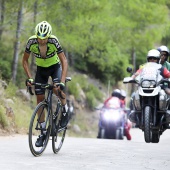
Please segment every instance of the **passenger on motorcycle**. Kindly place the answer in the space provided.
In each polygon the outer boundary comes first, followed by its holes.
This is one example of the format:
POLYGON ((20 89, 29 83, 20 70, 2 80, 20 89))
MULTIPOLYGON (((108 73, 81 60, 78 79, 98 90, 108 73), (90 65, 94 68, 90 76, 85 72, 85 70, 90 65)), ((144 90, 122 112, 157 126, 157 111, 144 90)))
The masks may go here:
POLYGON ((170 52, 168 48, 169 47, 167 47, 163 45, 157 48, 157 49, 160 53, 160 60, 159 62, 162 66, 166 67, 170 72, 170 63, 167 61, 170 54, 170 52))
MULTIPOLYGON (((127 119, 128 115, 129 114, 125 111, 124 111, 125 115, 125 135, 129 141, 130 139, 131 141, 131 137, 132 138, 130 134, 130 130, 132 126, 132 123, 127 119)), ((125 108, 126 106, 126 93, 123 89, 121 90, 120 91, 120 98, 121 106, 124 110, 125 108)))
MULTIPOLYGON (((147 63, 144 64, 140 66, 140 67, 136 72, 136 73, 132 75, 132 78, 135 79, 141 72, 143 68, 149 66, 150 63, 153 62, 158 63, 159 65, 160 57, 161 55, 159 51, 155 49, 151 49, 153 50, 148 51, 147 58, 147 63)), ((170 78, 170 71, 168 71, 168 69, 163 66, 159 68, 160 72, 160 75, 165 78, 170 78)), ((130 115, 129 116, 130 121, 134 123, 136 123, 136 118, 135 111, 131 111, 130 115)), ((168 95, 170 95, 170 89, 166 86, 163 87, 163 88, 168 95)))
MULTIPOLYGON (((161 55, 159 63, 170 71, 170 63, 167 61, 170 54, 170 52, 167 46, 161 45, 163 46, 158 47, 157 49, 160 53, 161 55)), ((163 85, 168 87, 167 83, 166 83, 163 85)), ((170 104, 168 108, 170 111, 170 104)))
POLYGON ((120 91, 120 99, 122 106, 122 108, 125 108, 126 104, 126 93, 123 89, 121 90, 120 91))

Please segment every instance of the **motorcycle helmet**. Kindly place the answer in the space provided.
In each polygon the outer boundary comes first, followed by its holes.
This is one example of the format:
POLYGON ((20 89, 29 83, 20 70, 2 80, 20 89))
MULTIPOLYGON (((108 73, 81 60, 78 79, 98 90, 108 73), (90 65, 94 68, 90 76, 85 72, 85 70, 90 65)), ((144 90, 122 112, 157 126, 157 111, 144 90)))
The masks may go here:
POLYGON ((153 49, 149 51, 148 50, 147 59, 148 62, 149 58, 153 58, 151 57, 157 58, 157 63, 159 61, 160 57, 160 52, 158 50, 154 49, 153 49))
POLYGON ((161 45, 163 46, 161 46, 156 49, 160 52, 164 52, 163 51, 167 53, 169 57, 170 52, 167 46, 161 45))
POLYGON ((38 24, 37 25, 35 28, 35 34, 38 38, 43 39, 45 39, 49 37, 52 33, 52 28, 50 24, 46 21, 43 21, 38 24))
POLYGON ((165 62, 167 60, 169 55, 170 55, 170 52, 167 46, 161 45, 163 46, 158 47, 157 50, 161 53, 162 52, 166 52, 167 56, 165 59, 165 62))
POLYGON ((115 89, 112 93, 113 98, 114 97, 118 97, 119 99, 121 95, 121 91, 119 89, 115 89))
POLYGON ((121 97, 126 98, 126 94, 125 90, 121 89, 123 90, 120 90, 121 94, 120 92, 121 96, 121 97))

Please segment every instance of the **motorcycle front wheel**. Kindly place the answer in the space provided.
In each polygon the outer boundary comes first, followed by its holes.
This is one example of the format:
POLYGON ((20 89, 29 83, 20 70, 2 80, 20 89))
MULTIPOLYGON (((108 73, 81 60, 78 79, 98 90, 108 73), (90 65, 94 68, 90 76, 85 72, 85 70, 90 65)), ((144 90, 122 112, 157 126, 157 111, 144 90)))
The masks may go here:
POLYGON ((150 143, 152 140, 152 136, 151 123, 152 119, 151 121, 151 108, 148 106, 146 106, 144 110, 144 135, 145 141, 146 143, 150 143))

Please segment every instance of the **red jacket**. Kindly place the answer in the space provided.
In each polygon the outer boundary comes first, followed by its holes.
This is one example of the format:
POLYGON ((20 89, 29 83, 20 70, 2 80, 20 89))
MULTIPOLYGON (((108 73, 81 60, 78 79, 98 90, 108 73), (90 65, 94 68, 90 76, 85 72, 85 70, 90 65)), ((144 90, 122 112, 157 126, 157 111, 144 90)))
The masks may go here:
POLYGON ((119 98, 118 97, 114 97, 112 96, 110 97, 104 101, 104 107, 109 108, 116 108, 114 109, 118 108, 121 108, 121 102, 119 98))

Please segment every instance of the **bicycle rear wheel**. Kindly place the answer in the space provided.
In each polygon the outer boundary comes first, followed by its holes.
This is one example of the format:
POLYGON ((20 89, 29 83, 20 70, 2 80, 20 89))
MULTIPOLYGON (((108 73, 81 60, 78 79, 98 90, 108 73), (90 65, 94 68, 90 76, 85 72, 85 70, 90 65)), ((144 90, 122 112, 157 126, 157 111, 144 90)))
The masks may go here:
POLYGON ((52 148, 54 153, 57 154, 60 150, 62 146, 64 141, 67 128, 68 127, 61 128, 60 125, 61 118, 62 112, 61 108, 60 103, 58 103, 57 112, 52 116, 54 116, 53 123, 53 128, 52 143, 52 148))
POLYGON ((44 151, 48 143, 51 130, 51 128, 52 122, 51 124, 52 119, 48 112, 48 107, 47 103, 43 102, 40 102, 36 107, 32 115, 29 128, 29 146, 31 153, 35 156, 40 156, 44 151), (36 139, 37 141, 38 136, 42 134, 42 132, 46 134, 45 137, 43 144, 44 145, 40 147, 36 147, 35 145, 36 139), (43 129, 40 124, 42 119, 42 116, 44 120, 46 125, 45 126, 43 129), (39 112, 39 117, 38 115, 39 112))

